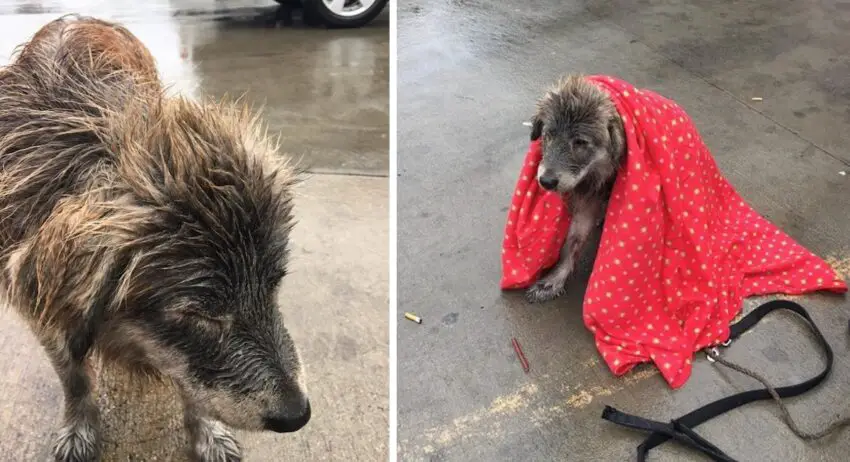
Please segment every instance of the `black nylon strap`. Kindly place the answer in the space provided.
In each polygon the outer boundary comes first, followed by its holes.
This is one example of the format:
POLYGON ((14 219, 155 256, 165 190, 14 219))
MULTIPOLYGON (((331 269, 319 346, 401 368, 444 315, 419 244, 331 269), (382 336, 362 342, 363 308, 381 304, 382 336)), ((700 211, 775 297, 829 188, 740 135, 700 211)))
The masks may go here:
POLYGON ((713 460, 720 462, 736 462, 718 448, 691 430, 674 421, 668 424, 623 413, 607 405, 603 413, 603 418, 623 426, 639 430, 649 431, 655 434, 662 434, 683 444, 701 452, 707 455, 713 460))
MULTIPOLYGON (((637 449, 637 462, 645 462, 648 451, 670 440, 675 439, 717 461, 735 462, 716 447, 696 434, 691 429, 719 415, 751 402, 772 398, 767 389, 755 389, 726 397, 710 403, 666 424, 627 414, 607 406, 603 413, 602 418, 626 427, 652 432, 637 449)), ((824 350, 826 363, 822 372, 816 376, 799 384, 780 387, 774 389, 781 398, 797 396, 812 389, 821 383, 830 373, 833 365, 834 355, 832 349, 819 329, 804 308, 795 302, 784 300, 774 300, 761 305, 731 326, 729 340, 733 340, 752 327, 768 314, 776 310, 785 309, 794 312, 806 320, 814 334, 817 341, 824 350)))

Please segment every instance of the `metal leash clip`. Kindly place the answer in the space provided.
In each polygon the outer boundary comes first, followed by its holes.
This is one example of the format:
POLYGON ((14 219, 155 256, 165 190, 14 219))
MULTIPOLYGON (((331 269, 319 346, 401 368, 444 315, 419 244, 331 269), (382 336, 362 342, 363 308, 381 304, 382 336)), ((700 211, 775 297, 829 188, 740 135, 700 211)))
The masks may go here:
MULTIPOLYGON (((709 362, 713 363, 716 362, 715 357, 720 356, 720 351, 717 345, 706 349, 706 356, 709 362)), ((725 348, 730 346, 732 342, 732 338, 730 338, 718 345, 725 348)))

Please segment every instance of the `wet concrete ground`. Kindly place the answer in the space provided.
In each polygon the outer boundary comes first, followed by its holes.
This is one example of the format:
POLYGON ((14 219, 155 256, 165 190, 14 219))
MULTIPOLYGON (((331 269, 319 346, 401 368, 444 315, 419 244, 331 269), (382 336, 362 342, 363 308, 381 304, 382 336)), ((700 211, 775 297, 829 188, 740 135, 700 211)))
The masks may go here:
MULTIPOLYGON (((621 379, 614 377, 602 363, 581 318, 581 298, 590 268, 585 264, 562 299, 540 305, 527 305, 521 294, 499 292, 500 251, 507 207, 527 145, 529 129, 521 124, 533 114, 535 98, 564 72, 609 73, 677 100, 689 112, 727 177, 753 207, 850 277, 850 177, 839 174, 850 170, 850 70, 845 48, 850 41, 850 6, 845 2, 772 2, 542 1, 528 2, 440 1, 399 3, 399 288, 399 311, 413 311, 424 319, 420 326, 399 317, 399 457, 405 461, 609 461, 632 460, 643 435, 611 425, 599 418, 605 404, 664 422, 723 396, 756 387, 755 381, 697 359, 691 380, 680 391, 671 391, 653 368, 640 368, 621 379), (524 375, 511 347, 510 337, 521 340, 532 371, 524 375)), ((816 443, 803 443, 784 426, 774 404, 756 402, 700 426, 697 432, 740 461, 844 461, 850 448, 850 429, 816 443)), ((789 401, 791 411, 805 429, 821 429, 838 414, 850 414, 850 338, 847 331, 848 299, 814 294, 800 298, 831 343, 836 355, 834 374, 816 391, 789 401)), ((807 330, 789 316, 775 315, 734 344, 728 357, 765 373, 774 384, 795 382, 819 372, 823 361, 807 330)), ((650 453, 651 461, 705 460, 670 443, 650 453)), ((758 301, 748 300, 743 310, 751 309, 758 301)))
MULTIPOLYGON (((309 460, 385 461, 388 450, 388 332, 386 321, 388 282, 388 13, 361 30, 328 30, 303 27, 265 28, 253 15, 272 11, 272 1, 160 1, 127 3, 99 1, 29 2, 0 2, 0 59, 5 63, 13 49, 46 22, 66 12, 79 12, 122 21, 151 48, 165 81, 173 84, 173 90, 197 97, 246 94, 249 103, 264 104, 270 131, 281 133, 283 150, 300 159, 311 175, 297 190, 293 270, 284 283, 285 320, 302 353, 314 415, 309 425, 295 434, 239 434, 247 461, 309 460)), ((46 460, 60 422, 63 399, 58 381, 39 345, 13 312, 3 309, 0 313, 0 347, 5 353, 0 361, 0 409, 0 460, 46 460)), ((98 379, 98 400, 103 410, 107 461, 184 460, 179 405, 168 386, 142 391, 128 387, 119 371, 104 371, 98 379)))

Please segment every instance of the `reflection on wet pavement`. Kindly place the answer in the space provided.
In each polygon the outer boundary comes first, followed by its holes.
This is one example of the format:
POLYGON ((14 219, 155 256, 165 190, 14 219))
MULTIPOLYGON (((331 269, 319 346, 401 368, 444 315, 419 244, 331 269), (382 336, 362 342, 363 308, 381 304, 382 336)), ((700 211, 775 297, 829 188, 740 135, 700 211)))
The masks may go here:
POLYGON ((380 17, 368 27, 357 30, 331 30, 300 27, 270 28, 255 17, 257 12, 273 12, 274 1, 248 0, 226 2, 217 0, 149 1, 143 10, 115 4, 120 2, 66 0, 38 2, 0 2, 0 63, 7 63, 15 47, 26 40, 43 24, 63 14, 74 12, 120 21, 149 47, 156 59, 163 79, 176 92, 197 96, 244 96, 247 102, 262 108, 271 133, 281 133, 281 149, 299 159, 309 171, 363 174, 385 176, 388 169, 389 59, 387 18, 380 17), (242 16, 223 19, 219 13, 225 8, 242 16), (194 13, 175 15, 175 10, 194 13))
POLYGON ((237 96, 245 92, 248 101, 265 105, 264 113, 269 125, 281 131, 284 149, 297 156, 304 155, 312 170, 328 170, 386 174, 388 166, 388 32, 382 28, 366 28, 354 34, 349 31, 318 31, 306 29, 288 30, 282 34, 237 24, 217 27, 213 33, 198 31, 199 40, 191 44, 197 75, 204 91, 217 97, 227 94, 237 96))

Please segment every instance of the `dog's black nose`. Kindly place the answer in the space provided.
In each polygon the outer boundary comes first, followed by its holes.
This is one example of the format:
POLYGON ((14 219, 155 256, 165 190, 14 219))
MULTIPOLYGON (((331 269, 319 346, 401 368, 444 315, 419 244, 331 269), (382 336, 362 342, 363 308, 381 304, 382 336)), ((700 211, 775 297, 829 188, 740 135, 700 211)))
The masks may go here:
POLYGON ((539 182, 542 187, 547 190, 552 190, 556 189, 558 185, 558 181, 557 177, 552 177, 544 175, 539 178, 539 182))
POLYGON ((280 433, 286 433, 298 431, 308 423, 311 417, 311 407, 308 399, 306 400, 300 415, 285 415, 287 416, 279 415, 266 416, 264 419, 264 426, 266 430, 268 430, 280 433))

